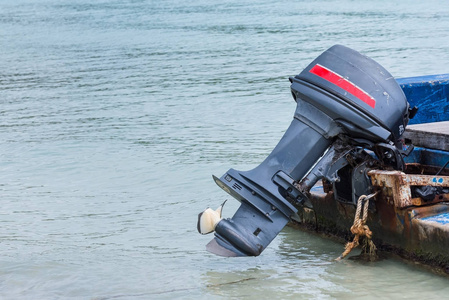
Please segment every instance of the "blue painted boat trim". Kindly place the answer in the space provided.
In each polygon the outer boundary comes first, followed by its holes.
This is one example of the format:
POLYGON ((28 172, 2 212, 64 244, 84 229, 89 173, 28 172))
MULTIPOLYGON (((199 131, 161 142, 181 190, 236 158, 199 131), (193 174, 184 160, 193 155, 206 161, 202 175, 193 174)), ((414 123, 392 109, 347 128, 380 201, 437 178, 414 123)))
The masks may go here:
POLYGON ((436 215, 423 218, 421 220, 425 221, 434 222, 444 225, 449 224, 449 213, 441 213, 443 214, 438 214, 436 215))
POLYGON ((411 107, 416 106, 419 108, 418 112, 414 118, 408 124, 416 124, 433 122, 448 121, 449 119, 449 74, 442 74, 440 75, 435 75, 415 77, 401 78, 396 80, 403 90, 411 107))
POLYGON ((446 164, 449 160, 449 152, 441 150, 428 149, 428 148, 415 147, 413 151, 412 151, 408 157, 404 157, 404 162, 409 163, 419 163, 425 165, 437 166, 441 167, 446 164))

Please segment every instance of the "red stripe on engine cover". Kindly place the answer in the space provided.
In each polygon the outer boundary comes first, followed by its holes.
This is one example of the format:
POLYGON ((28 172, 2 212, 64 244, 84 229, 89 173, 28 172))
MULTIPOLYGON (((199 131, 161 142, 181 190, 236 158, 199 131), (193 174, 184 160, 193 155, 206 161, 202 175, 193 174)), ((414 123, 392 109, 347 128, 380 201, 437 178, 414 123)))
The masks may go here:
POLYGON ((309 72, 322 78, 332 83, 353 95, 374 109, 376 104, 376 102, 374 98, 353 83, 344 78, 340 75, 318 64, 316 64, 309 72))

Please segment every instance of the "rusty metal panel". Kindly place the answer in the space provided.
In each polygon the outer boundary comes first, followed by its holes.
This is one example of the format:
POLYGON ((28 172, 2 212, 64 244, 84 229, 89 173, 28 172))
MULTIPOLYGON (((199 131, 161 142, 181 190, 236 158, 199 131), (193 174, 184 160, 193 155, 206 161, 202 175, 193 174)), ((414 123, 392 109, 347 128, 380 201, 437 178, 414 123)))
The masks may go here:
POLYGON ((405 173, 398 171, 372 170, 367 173, 371 178, 373 186, 380 187, 382 192, 382 196, 391 204, 394 204, 395 207, 406 207, 412 205, 411 198, 411 193, 410 186, 407 182, 407 176, 405 173))
POLYGON ((449 176, 443 176, 427 175, 407 174, 406 177, 407 183, 411 186, 422 186, 426 185, 435 186, 448 187, 449 185, 449 176))
MULTIPOLYGON (((422 175, 418 174, 407 174, 403 172, 397 171, 372 170, 367 173, 371 178, 373 186, 381 188, 382 196, 396 207, 403 208, 415 205, 423 205, 424 203, 418 198, 413 200, 411 193, 411 186, 432 186, 449 187, 449 176, 422 175)), ((448 197, 441 197, 441 200, 445 200, 448 197)))

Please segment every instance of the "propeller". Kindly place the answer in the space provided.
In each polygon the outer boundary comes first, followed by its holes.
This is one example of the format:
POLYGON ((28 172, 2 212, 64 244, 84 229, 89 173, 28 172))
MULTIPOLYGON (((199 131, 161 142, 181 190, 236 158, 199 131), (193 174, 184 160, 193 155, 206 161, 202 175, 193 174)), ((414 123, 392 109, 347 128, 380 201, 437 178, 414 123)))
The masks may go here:
POLYGON ((215 210, 211 210, 213 209, 209 208, 206 209, 198 215, 198 218, 197 229, 199 233, 204 235, 207 234, 214 232, 215 230, 216 225, 221 221, 222 217, 222 211, 223 207, 227 200, 226 200, 215 210))

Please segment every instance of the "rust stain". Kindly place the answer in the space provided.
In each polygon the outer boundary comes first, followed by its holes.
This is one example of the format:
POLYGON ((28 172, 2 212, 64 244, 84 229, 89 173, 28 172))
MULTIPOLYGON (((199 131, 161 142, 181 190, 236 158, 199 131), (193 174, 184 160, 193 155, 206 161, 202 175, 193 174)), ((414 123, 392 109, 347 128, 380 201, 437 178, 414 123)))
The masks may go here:
MULTIPOLYGON (((445 267, 449 271, 449 256, 446 251, 449 247, 449 224, 440 224, 424 220, 428 217, 441 214, 449 214, 449 194, 436 194, 434 199, 413 198, 415 186, 432 186, 449 187, 449 172, 443 172, 444 176, 426 175, 438 172, 436 167, 417 164, 407 165, 406 172, 381 170, 372 170, 368 172, 374 191, 380 191, 373 200, 373 205, 368 214, 367 224, 373 233, 373 240, 378 248, 389 251, 396 251, 414 259, 418 259, 427 263, 445 267)), ((306 226, 312 225, 314 230, 341 237, 347 240, 350 235, 349 229, 353 222, 355 213, 355 207, 353 203, 338 201, 334 196, 331 185, 324 183, 323 188, 324 193, 316 194, 311 194, 311 201, 313 205, 313 209, 298 208, 306 226)))
POLYGON ((381 188, 382 193, 385 198, 399 208, 405 208, 413 205, 418 206, 431 203, 435 203, 448 200, 449 199, 448 195, 437 196, 432 202, 425 202, 419 198, 412 198, 411 191, 411 186, 432 186, 449 187, 449 176, 422 175, 420 174, 408 174, 398 171, 370 170, 368 173, 374 186, 381 188))

